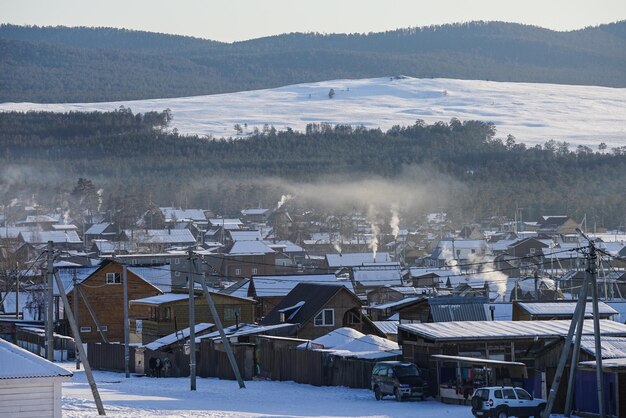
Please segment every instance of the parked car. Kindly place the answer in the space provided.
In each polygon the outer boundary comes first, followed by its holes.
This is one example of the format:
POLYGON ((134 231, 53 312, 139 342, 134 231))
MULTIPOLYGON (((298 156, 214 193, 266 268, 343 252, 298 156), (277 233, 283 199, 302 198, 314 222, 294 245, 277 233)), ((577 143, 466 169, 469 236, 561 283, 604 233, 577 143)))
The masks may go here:
POLYGON ((371 387, 377 400, 381 400, 384 395, 393 395, 399 401, 410 398, 417 398, 424 399, 428 394, 428 383, 421 371, 415 364, 407 362, 393 361, 386 361, 376 363, 373 369, 371 380, 371 387))
POLYGON ((485 417, 506 418, 510 416, 523 417, 528 417, 532 416, 539 418, 541 413, 546 407, 546 401, 542 399, 534 399, 528 392, 521 388, 505 386, 499 387, 483 387, 476 390, 472 399, 472 414, 476 417, 485 417))

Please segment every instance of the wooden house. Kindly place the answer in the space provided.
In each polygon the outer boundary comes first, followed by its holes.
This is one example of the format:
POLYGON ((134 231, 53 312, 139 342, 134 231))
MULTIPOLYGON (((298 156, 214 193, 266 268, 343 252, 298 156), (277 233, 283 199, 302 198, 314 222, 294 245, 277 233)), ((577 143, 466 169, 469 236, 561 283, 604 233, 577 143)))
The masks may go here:
MULTIPOLYGON (((82 291, 77 292, 78 296, 78 323, 83 343, 103 341, 102 333, 109 342, 119 342, 124 341, 123 307, 123 287, 122 282, 123 266, 119 263, 112 260, 105 260, 100 267, 87 277, 78 285, 82 291), (94 317, 98 320, 101 329, 97 329, 94 317), (80 297, 82 292, 86 298, 80 297)), ((146 279, 153 279, 163 274, 169 277, 169 270, 164 273, 156 268, 149 271, 154 270, 154 276, 149 276, 147 270, 130 267, 127 270, 127 277, 128 299, 133 300, 162 294, 163 290, 159 286, 168 289, 168 285, 164 279, 156 283, 152 283, 146 279)), ((74 306, 73 287, 66 291, 73 312, 77 308, 74 306)))
MULTIPOLYGON (((150 297, 135 299, 130 302, 130 328, 134 341, 145 344, 189 326, 189 295, 184 293, 169 293, 150 297)), ((254 321, 256 300, 215 292, 210 293, 223 326, 226 327, 244 322, 249 323, 254 321)), ((215 323, 204 295, 197 293, 194 299, 195 315, 196 323, 215 323)))
POLYGON ((299 324, 298 338, 313 339, 320 337, 337 328, 348 327, 355 329, 365 334, 375 334, 384 338, 384 336, 361 311, 362 303, 356 295, 343 285, 327 284, 299 283, 281 301, 261 322, 261 325, 270 325, 284 323, 299 324))
POLYGON ((276 252, 262 241, 235 241, 222 256, 223 257, 220 267, 220 274, 232 280, 244 278, 249 278, 255 275, 273 275, 276 271, 276 252))
POLYGON ((0 367, 0 416, 16 418, 27 417, 42 417, 61 418, 62 414, 61 403, 62 383, 71 380, 71 372, 39 356, 25 350, 4 340, 0 339, 0 356, 2 367, 0 367))
POLYGON ((260 275, 254 276, 250 279, 244 279, 225 289, 220 292, 234 296, 252 298, 258 302, 256 306, 256 316, 255 320, 259 321, 272 311, 290 291, 300 283, 316 283, 343 284, 353 291, 352 283, 348 281, 341 281, 333 274, 301 274, 295 275, 260 275))

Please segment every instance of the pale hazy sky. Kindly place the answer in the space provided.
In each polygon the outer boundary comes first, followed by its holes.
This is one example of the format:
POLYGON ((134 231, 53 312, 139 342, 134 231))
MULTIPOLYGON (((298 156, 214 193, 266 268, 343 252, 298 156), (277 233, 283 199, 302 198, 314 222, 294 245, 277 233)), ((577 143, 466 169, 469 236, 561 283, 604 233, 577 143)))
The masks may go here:
POLYGON ((558 30, 570 30, 626 19, 626 0, 357 0, 167 0, 0 0, 0 23, 39 25, 92 26, 114 27, 186 35, 229 42, 291 32, 352 33, 377 32, 400 28, 479 20, 497 20, 530 24, 558 30))

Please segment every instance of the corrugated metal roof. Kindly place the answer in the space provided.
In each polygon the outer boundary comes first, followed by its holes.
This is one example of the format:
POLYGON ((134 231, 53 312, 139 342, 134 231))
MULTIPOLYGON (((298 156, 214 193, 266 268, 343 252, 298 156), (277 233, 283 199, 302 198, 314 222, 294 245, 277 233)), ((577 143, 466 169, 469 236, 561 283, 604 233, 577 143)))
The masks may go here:
POLYGON ((172 284, 171 270, 169 264, 159 266, 143 267, 128 267, 128 271, 136 275, 160 290, 164 292, 170 292, 172 284))
MULTIPOLYGON (((530 314, 534 316, 550 316, 573 315, 577 302, 518 302, 519 307, 523 309, 530 314)), ((599 313, 605 315, 612 315, 620 313, 602 301, 598 303, 599 313)), ((593 311, 591 302, 587 302, 585 309, 585 316, 591 318, 593 311)))
MULTIPOLYGON (((428 340, 443 341, 468 339, 477 340, 518 339, 525 339, 537 337, 542 338, 555 338, 567 336, 571 320, 554 320, 550 321, 467 321, 409 324, 400 324, 398 328, 428 340)), ((608 320, 600 320, 601 335, 626 337, 626 325, 608 320)), ((593 334, 593 321, 588 320, 584 322, 583 335, 593 334)))
POLYGON ((373 321, 373 323, 376 327, 377 329, 383 333, 388 335, 397 334, 398 332, 398 327, 399 321, 373 321))
MULTIPOLYGON (((331 284, 343 285, 354 293, 354 289, 351 282, 338 280, 334 274, 321 274, 317 275, 284 275, 262 276, 253 276, 254 287, 256 292, 256 297, 285 296, 295 287, 300 283, 308 283, 331 284)), ((237 293, 238 296, 243 290, 237 293)), ((247 296, 247 286, 245 290, 247 296)))
POLYGON ((188 294, 177 294, 167 293, 165 294, 155 296, 132 300, 131 303, 135 303, 155 305, 160 305, 166 303, 176 302, 177 301, 190 299, 188 294))
POLYGON ((433 320, 435 322, 466 321, 486 321, 490 319, 490 315, 488 305, 483 303, 460 303, 458 304, 431 304, 430 308, 433 320))
MULTIPOLYGON (((601 340, 601 348, 602 358, 626 358, 626 338, 618 337, 603 337, 601 340)), ((595 344, 595 340, 593 336, 583 336, 581 339, 581 349, 596 357, 595 344)))
POLYGON ((47 360, 2 339, 0 339, 0 380, 7 379, 39 378, 44 377, 63 377, 68 378, 73 375, 71 372, 47 360))

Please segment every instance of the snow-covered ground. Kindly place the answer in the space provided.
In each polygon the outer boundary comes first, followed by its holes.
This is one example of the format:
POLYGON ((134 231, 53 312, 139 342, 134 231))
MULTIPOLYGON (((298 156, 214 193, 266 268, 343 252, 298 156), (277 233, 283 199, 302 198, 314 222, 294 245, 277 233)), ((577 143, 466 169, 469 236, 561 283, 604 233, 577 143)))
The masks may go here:
POLYGON ((260 129, 266 124, 282 129, 287 127, 302 131, 308 123, 351 124, 386 130, 395 125, 412 125, 418 118, 430 123, 452 119, 491 121, 497 126, 499 137, 505 138, 510 133, 526 144, 543 143, 550 139, 595 147, 602 141, 610 146, 626 146, 626 89, 589 86, 440 79, 388 78, 350 80, 339 80, 293 85, 272 89, 193 97, 103 103, 63 104, 0 103, 0 111, 19 110, 83 111, 116 109, 123 105, 137 112, 170 109, 174 118, 172 126, 182 134, 197 134, 218 137, 237 136, 234 125, 239 123, 249 134, 255 126, 260 129), (331 87, 335 93, 333 99, 328 98, 331 87))
MULTIPOLYGON (((453 418, 471 417, 471 407, 443 404, 435 400, 396 403, 392 397, 377 402, 371 391, 364 389, 353 389, 341 387, 317 387, 290 382, 246 381, 246 389, 240 389, 235 381, 228 381, 211 378, 198 378, 196 392, 189 391, 189 378, 156 378, 132 376, 127 380, 122 373, 95 371, 95 377, 107 416, 116 417, 308 417, 421 417, 453 418)), ((97 411, 83 370, 75 370, 71 362, 62 365, 75 373, 71 382, 63 384, 63 416, 68 417, 98 417, 97 411)))
MULTIPOLYGON (((95 376, 107 415, 114 417, 316 417, 352 417, 356 416, 377 417, 447 417, 456 418, 471 416, 470 406, 443 405, 436 401, 398 403, 391 398, 376 402, 371 391, 363 389, 352 389, 340 387, 316 387, 289 382, 247 381, 245 389, 240 389, 235 381, 228 381, 211 378, 198 378, 196 392, 189 391, 189 378, 176 378, 160 379, 133 376, 126 380, 124 374, 96 371, 95 376)), ((84 371, 76 371, 72 381, 63 385, 63 413, 65 417, 94 417, 98 416, 84 371)), ((74 371, 67 362, 65 366, 74 371)))

